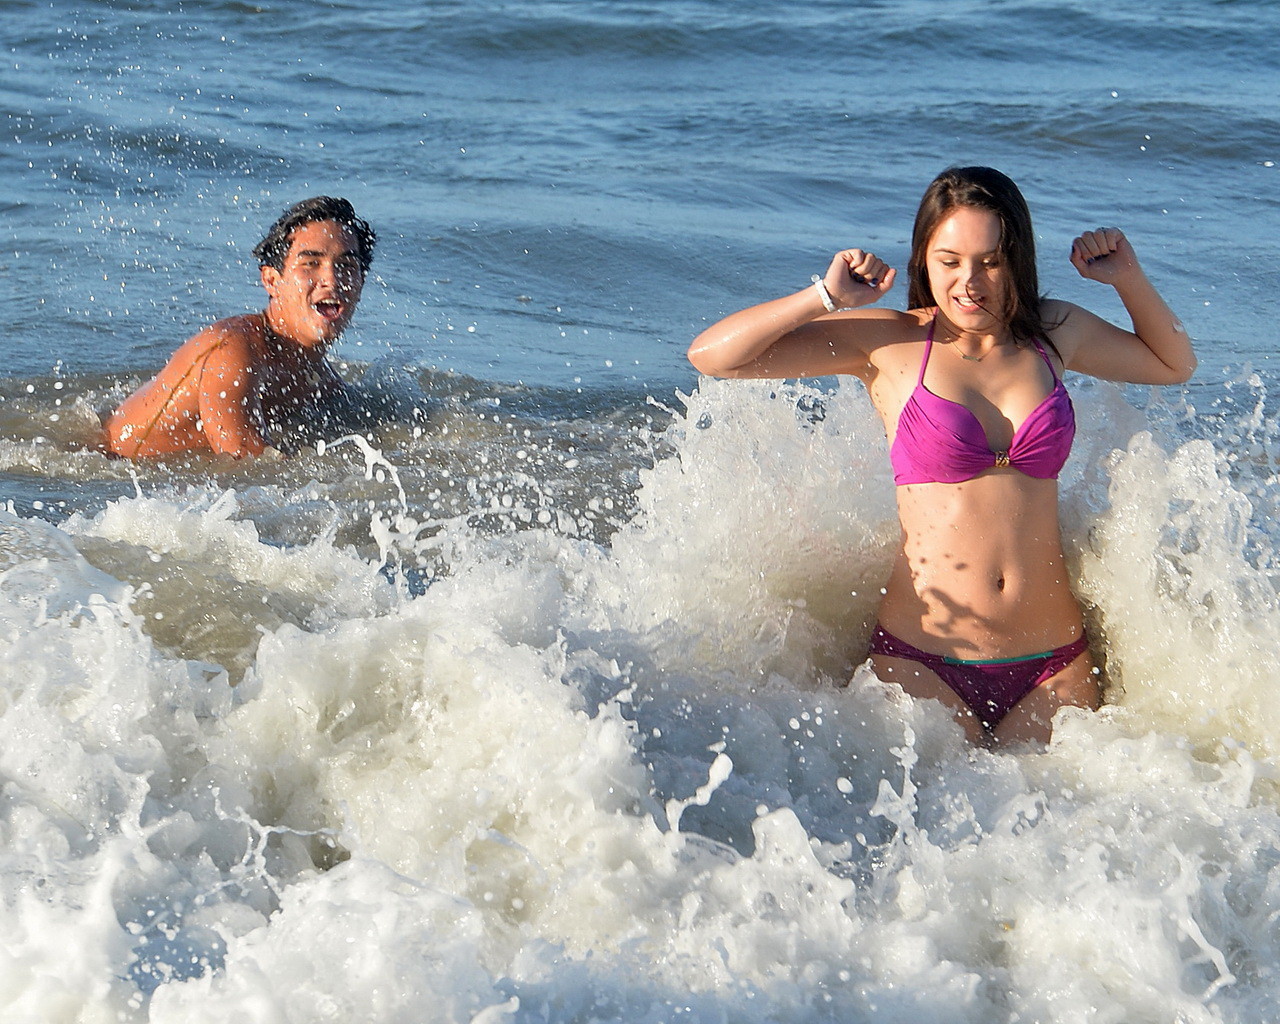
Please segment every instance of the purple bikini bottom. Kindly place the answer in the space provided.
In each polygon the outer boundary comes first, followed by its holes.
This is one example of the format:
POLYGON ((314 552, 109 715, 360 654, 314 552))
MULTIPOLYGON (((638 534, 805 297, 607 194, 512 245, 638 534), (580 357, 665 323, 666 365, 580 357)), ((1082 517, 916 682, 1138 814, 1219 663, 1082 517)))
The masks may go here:
POLYGON ((872 636, 870 654, 914 661, 931 671, 964 700, 986 730, 992 731, 1016 704, 1033 689, 1062 670, 1087 649, 1086 634, 1068 644, 1047 652, 1008 659, 982 660, 963 660, 926 652, 894 636, 877 624, 872 636))

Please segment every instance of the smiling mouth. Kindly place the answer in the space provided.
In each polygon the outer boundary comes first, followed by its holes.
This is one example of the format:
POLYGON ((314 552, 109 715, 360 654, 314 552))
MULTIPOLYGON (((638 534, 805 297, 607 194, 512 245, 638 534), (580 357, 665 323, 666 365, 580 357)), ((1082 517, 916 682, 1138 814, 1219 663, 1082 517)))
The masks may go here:
POLYGON ((332 301, 322 301, 314 304, 313 308, 325 319, 332 322, 340 319, 342 315, 344 307, 340 303, 332 301))

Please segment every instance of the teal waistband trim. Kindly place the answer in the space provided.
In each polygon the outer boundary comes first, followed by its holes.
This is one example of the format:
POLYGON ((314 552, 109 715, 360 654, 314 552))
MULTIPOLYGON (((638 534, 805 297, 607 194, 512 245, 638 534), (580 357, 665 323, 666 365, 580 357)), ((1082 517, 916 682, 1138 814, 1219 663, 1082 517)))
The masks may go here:
POLYGON ((962 666, 980 666, 1013 664, 1048 658, 1053 655, 1055 651, 1051 650, 1045 652, 1015 657, 1000 659, 962 659, 946 656, 940 656, 942 661, 947 664, 962 666))

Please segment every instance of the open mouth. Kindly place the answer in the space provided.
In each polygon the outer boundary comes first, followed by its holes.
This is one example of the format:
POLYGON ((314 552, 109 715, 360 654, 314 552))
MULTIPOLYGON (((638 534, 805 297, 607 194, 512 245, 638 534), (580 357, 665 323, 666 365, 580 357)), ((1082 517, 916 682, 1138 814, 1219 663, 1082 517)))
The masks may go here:
POLYGON ((313 307, 321 317, 330 322, 335 322, 341 318, 343 310, 342 304, 335 301, 326 301, 316 302, 313 307))

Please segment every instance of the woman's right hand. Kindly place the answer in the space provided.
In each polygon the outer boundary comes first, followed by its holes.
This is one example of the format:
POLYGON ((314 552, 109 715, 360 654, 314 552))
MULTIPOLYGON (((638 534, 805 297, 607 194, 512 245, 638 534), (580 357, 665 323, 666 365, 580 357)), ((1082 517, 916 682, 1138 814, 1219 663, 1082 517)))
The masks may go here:
POLYGON ((875 302, 891 289, 897 272, 872 253, 856 248, 841 251, 834 256, 823 278, 824 284, 838 308, 854 308, 875 302))
MULTIPOLYGON (((733 313, 707 328, 692 341, 687 357, 701 373, 723 377, 789 378, 861 373, 869 366, 867 352, 904 327, 895 317, 915 322, 910 316, 886 310, 881 315, 826 317, 820 289, 805 287, 796 292, 733 313)), ((850 248, 835 255, 822 280, 833 306, 849 310, 878 301, 892 286, 896 271, 870 252, 850 248)))

